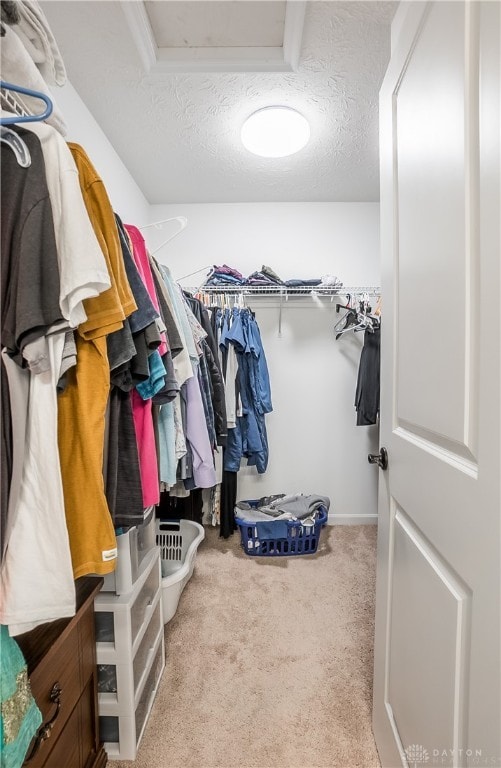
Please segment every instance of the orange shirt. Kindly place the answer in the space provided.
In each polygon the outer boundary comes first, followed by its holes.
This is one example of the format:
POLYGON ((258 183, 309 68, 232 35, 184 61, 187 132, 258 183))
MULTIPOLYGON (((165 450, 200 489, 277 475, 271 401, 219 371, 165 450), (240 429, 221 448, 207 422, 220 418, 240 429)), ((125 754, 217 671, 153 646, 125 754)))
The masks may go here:
POLYGON ((111 281, 111 288, 98 296, 83 301, 88 320, 79 327, 76 335, 77 353, 77 366, 68 372, 66 389, 58 396, 58 438, 66 517, 72 560, 74 578, 93 573, 103 575, 114 570, 117 557, 115 531, 105 495, 103 468, 105 415, 110 385, 110 374, 107 353, 106 335, 123 327, 124 319, 135 310, 136 306, 126 275, 115 218, 109 199, 103 184, 83 149, 75 144, 68 144, 78 169, 80 185, 87 212, 105 257, 111 281))
POLYGON ((85 340, 108 334, 122 327, 124 318, 129 316, 137 308, 127 278, 114 213, 103 183, 82 147, 77 144, 68 143, 78 170, 81 190, 90 220, 105 257, 112 284, 108 290, 98 296, 85 300, 84 305, 88 320, 78 327, 79 333, 85 340))

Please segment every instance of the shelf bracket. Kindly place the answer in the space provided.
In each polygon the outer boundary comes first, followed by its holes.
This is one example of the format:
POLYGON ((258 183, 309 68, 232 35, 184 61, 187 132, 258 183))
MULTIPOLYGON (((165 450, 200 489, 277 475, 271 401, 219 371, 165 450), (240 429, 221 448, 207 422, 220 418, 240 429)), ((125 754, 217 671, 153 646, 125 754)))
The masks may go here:
POLYGON ((282 314, 283 306, 284 292, 285 291, 281 290, 280 293, 279 313, 278 326, 278 336, 281 337, 282 333, 282 314))

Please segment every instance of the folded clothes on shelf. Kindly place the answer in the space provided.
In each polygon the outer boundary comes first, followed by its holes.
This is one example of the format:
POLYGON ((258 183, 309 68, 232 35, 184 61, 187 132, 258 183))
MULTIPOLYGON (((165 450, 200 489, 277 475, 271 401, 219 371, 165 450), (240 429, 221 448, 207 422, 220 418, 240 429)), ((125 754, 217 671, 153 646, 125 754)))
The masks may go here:
POLYGON ((333 275, 324 275, 321 279, 321 286, 337 288, 342 288, 343 284, 337 276, 333 275))
POLYGON ((237 279, 242 280, 244 279, 242 274, 237 270, 225 264, 221 265, 223 266, 218 266, 214 265, 213 269, 213 273, 217 274, 220 276, 226 275, 231 276, 237 279))
POLYGON ((283 282, 282 280, 269 266, 263 265, 261 269, 261 273, 266 277, 272 281, 278 284, 282 284, 283 282))
POLYGON ((277 286, 281 285, 281 283, 277 283, 276 281, 271 279, 261 272, 254 272, 246 279, 246 284, 251 285, 277 286))
POLYGON ((344 285, 337 276, 328 274, 318 278, 294 278, 283 281, 268 265, 262 265, 261 270, 257 270, 251 274, 246 278, 236 269, 225 264, 220 266, 214 265, 213 269, 205 283, 206 286, 216 286, 220 287, 229 286, 244 286, 277 287, 281 286, 291 289, 309 287, 314 288, 318 286, 325 288, 341 289, 344 285))
POLYGON ((230 275, 220 275, 216 273, 209 278, 208 278, 204 285, 209 286, 213 285, 221 286, 228 285, 226 286, 244 285, 246 281, 234 277, 230 275))
POLYGON ((245 279, 239 271, 225 264, 221 266, 214 265, 213 269, 206 281, 205 285, 223 286, 226 285, 242 285, 245 281, 245 279))
POLYGON ((293 279, 285 280, 284 285, 287 287, 316 286, 320 285, 322 281, 320 278, 310 279, 302 279, 297 278, 293 279))
POLYGON ((236 285, 245 283, 245 279, 239 271, 225 264, 220 266, 214 265, 213 269, 208 278, 205 284, 208 285, 236 285))

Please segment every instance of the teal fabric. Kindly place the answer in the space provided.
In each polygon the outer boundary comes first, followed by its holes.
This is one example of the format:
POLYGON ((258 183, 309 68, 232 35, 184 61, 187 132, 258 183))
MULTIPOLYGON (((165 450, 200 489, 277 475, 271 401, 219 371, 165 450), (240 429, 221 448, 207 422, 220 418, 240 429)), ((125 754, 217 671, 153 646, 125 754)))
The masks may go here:
POLYGON ((149 375, 148 379, 136 385, 136 389, 144 401, 152 398, 163 389, 165 382, 165 377, 167 373, 158 350, 154 350, 148 357, 149 375))
POLYGON ((24 761, 30 743, 42 722, 42 717, 33 697, 29 685, 25 660, 21 651, 15 640, 9 636, 7 626, 0 626, 0 764, 1 768, 20 768, 24 761))
POLYGON ((176 476, 177 470, 176 445, 175 447, 176 437, 174 414, 174 403, 168 403, 160 407, 159 422, 159 440, 160 480, 169 485, 175 485, 177 481, 176 476))

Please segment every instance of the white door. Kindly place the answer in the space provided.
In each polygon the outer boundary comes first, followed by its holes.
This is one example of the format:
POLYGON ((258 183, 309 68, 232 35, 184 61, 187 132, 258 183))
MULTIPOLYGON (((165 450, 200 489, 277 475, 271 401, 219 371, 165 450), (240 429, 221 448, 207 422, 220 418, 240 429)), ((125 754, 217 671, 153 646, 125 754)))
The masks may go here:
POLYGON ((382 285, 383 290, 381 444, 388 450, 389 470, 379 472, 380 485, 373 729, 383 766, 501 766, 500 725, 500 298, 500 6, 498 2, 403 2, 395 15, 391 60, 380 97, 382 285))

